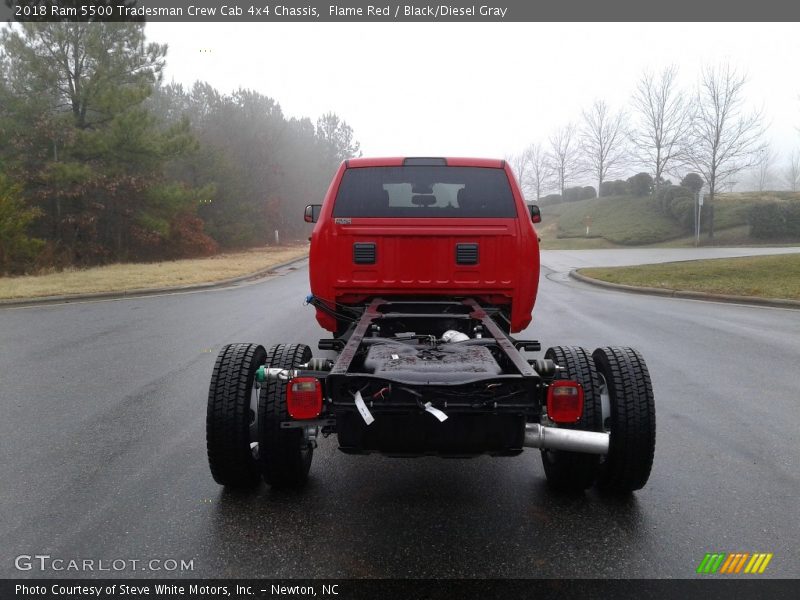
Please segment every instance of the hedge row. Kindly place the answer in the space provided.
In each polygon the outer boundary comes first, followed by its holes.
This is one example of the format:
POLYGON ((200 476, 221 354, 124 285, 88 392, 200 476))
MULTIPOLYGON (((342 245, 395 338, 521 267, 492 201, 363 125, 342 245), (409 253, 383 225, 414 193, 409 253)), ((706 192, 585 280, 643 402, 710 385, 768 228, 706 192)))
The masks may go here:
POLYGON ((777 239, 800 238, 800 203, 796 202, 787 203, 779 202, 770 202, 760 204, 751 208, 749 216, 751 227, 750 233, 751 237, 761 239, 777 239))

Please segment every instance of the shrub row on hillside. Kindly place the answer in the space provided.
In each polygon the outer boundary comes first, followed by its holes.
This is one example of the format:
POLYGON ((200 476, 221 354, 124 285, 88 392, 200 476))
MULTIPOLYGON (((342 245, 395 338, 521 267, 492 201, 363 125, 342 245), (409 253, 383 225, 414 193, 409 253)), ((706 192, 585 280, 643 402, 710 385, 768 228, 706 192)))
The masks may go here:
POLYGON ((675 219, 685 231, 691 231, 694 225, 695 197, 691 190, 682 186, 670 186, 660 189, 656 197, 657 206, 662 213, 675 219))
POLYGON ((630 186, 628 182, 624 180, 615 180, 611 181, 605 181, 600 185, 601 197, 616 196, 620 196, 631 195, 630 186))
POLYGON ((604 181, 600 187, 602 197, 613 196, 633 195, 639 197, 646 196, 652 193, 654 185, 654 180, 648 173, 640 172, 630 177, 626 180, 619 179, 611 181, 604 181))
MULTIPOLYGON (((695 226, 696 192, 684 185, 670 185, 660 189, 656 197, 656 204, 661 213, 676 220, 684 231, 692 232, 695 226)), ((701 228, 705 231, 709 216, 710 205, 704 204, 702 208, 701 221, 701 228)))
POLYGON ((552 204, 562 202, 562 201, 571 202, 596 198, 597 194, 596 189, 592 186, 577 186, 564 189, 564 197, 560 194, 548 194, 540 199, 540 204, 552 204))
POLYGON ((800 238, 800 203, 769 202, 753 206, 750 211, 751 237, 761 239, 779 239, 800 238))

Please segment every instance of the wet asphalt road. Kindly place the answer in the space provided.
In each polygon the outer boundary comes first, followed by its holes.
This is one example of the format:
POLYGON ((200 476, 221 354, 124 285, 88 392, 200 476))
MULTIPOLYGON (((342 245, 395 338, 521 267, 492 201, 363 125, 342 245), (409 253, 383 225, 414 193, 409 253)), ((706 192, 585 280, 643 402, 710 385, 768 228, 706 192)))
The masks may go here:
POLYGON ((528 449, 521 457, 461 460, 352 457, 337 452, 335 438, 322 440, 314 458, 309 486, 302 492, 274 492, 265 486, 250 494, 225 492, 210 478, 205 457, 204 420, 208 380, 217 350, 230 341, 315 343, 322 335, 304 302, 308 273, 303 265, 266 280, 224 289, 135 299, 0 310, 0 576, 92 576, 82 573, 14 569, 15 556, 41 554, 64 559, 193 560, 194 570, 165 572, 125 568, 122 577, 691 577, 705 552, 774 552, 766 577, 800 576, 800 408, 800 311, 753 307, 624 294, 569 281, 564 268, 591 255, 544 254, 556 270, 544 270, 533 326, 522 336, 540 339, 544 344, 631 345, 641 350, 650 365, 656 396, 658 426, 655 465, 647 488, 623 500, 595 493, 557 495, 546 487, 538 452, 528 449))

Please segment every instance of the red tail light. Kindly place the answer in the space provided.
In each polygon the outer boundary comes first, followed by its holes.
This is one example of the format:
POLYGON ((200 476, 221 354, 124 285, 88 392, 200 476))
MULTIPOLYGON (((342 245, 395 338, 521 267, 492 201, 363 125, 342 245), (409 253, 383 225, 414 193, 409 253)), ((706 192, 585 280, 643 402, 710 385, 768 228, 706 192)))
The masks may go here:
POLYGON ((556 380, 551 383, 548 390, 547 403, 547 413, 549 418, 557 423, 575 423, 580 419, 583 411, 584 397, 584 393, 581 386, 578 382, 567 380, 556 380))
POLYGON ((311 419, 317 417, 320 413, 322 409, 322 390, 320 381, 314 377, 299 377, 289 380, 287 387, 287 409, 290 416, 295 419, 311 419))

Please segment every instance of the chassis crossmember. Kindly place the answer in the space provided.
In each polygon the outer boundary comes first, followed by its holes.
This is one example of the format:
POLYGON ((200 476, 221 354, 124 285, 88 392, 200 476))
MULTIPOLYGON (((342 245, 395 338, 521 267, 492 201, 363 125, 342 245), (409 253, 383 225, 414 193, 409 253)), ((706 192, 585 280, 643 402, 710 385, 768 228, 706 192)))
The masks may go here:
POLYGON ((487 310, 470 298, 449 301, 413 300, 388 300, 380 298, 372 300, 342 337, 320 341, 320 348, 340 350, 335 360, 316 359, 293 370, 261 367, 257 379, 314 377, 320 381, 324 391, 321 417, 306 421, 289 419, 280 423, 283 429, 298 428, 337 434, 341 451, 352 453, 378 452, 398 456, 434 454, 449 456, 470 456, 478 454, 517 455, 524 447, 549 448, 599 454, 608 453, 608 433, 554 428, 545 413, 548 384, 560 376, 559 367, 550 361, 525 359, 521 352, 540 350, 539 342, 515 340, 505 333, 490 314, 498 311, 487 310), (458 341, 445 342, 449 331, 458 341))

